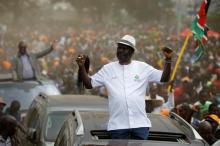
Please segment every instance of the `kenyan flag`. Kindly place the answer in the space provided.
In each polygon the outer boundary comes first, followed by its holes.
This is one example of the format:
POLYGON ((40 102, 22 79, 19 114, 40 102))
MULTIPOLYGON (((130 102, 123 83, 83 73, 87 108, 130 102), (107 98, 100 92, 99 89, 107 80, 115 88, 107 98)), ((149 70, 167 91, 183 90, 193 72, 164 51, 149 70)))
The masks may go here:
POLYGON ((206 44, 207 40, 207 34, 208 28, 206 26, 206 19, 208 8, 210 4, 211 0, 203 0, 201 4, 200 9, 197 14, 197 15, 192 24, 191 29, 194 35, 194 38, 196 42, 195 47, 195 54, 193 56, 193 61, 195 62, 199 60, 199 59, 202 55, 204 51, 204 45, 206 44))

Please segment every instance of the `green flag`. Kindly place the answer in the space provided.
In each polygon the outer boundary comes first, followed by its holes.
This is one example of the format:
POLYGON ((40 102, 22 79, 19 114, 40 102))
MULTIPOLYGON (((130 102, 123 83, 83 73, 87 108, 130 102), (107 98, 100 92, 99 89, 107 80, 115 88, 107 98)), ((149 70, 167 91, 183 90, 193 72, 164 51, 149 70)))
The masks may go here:
POLYGON ((207 40, 207 34, 208 28, 206 26, 206 19, 207 13, 211 0, 203 0, 201 4, 200 8, 193 22, 192 21, 191 29, 194 35, 195 43, 195 52, 193 56, 193 62, 195 62, 199 60, 202 55, 204 51, 204 45, 206 44, 207 40))

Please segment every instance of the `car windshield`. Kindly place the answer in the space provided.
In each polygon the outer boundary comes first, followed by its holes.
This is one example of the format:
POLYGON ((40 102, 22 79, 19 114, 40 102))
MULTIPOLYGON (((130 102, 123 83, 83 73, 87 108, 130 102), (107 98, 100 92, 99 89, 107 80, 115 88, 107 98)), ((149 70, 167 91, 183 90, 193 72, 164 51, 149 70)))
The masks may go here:
POLYGON ((2 96, 7 104, 7 107, 11 105, 10 104, 13 100, 17 100, 20 102, 21 106, 21 110, 25 110, 28 109, 31 103, 36 96, 41 92, 42 92, 48 95, 60 95, 60 92, 54 84, 42 84, 31 82, 27 83, 15 83, 1 84, 0 87, 0 96, 2 96))
POLYGON ((69 111, 62 112, 58 111, 60 112, 53 112, 48 115, 45 128, 44 127, 45 131, 45 140, 47 141, 54 142, 64 122, 67 117, 67 116, 70 112, 71 111, 67 112, 69 111))

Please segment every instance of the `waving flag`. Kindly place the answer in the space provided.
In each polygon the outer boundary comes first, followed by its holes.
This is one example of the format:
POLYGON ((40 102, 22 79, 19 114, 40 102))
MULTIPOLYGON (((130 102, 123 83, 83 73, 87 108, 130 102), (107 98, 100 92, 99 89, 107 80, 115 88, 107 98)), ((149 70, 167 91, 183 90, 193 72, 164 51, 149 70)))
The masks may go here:
POLYGON ((204 45, 206 44, 207 40, 207 35, 208 27, 206 25, 206 18, 208 10, 211 0, 203 0, 201 4, 200 8, 195 19, 194 20, 192 24, 191 29, 194 35, 195 42, 195 48, 196 46, 195 52, 193 56, 193 61, 195 62, 199 60, 199 59, 202 55, 204 51, 204 45))

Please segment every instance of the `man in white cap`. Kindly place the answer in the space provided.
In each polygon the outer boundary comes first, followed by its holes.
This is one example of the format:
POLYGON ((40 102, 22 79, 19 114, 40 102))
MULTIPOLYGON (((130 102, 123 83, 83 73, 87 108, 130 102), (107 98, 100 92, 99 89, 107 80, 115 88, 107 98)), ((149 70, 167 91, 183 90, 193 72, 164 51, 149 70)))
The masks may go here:
POLYGON ((0 118, 3 114, 4 116, 3 110, 6 104, 4 101, 3 97, 0 96, 0 118))
POLYGON ((87 89, 95 88, 96 87, 105 86, 108 92, 109 108, 109 120, 107 129, 110 133, 111 139, 147 139, 149 134, 149 127, 151 127, 151 123, 146 114, 145 109, 145 94, 147 89, 150 82, 165 82, 169 81, 170 74, 171 70, 171 65, 172 51, 167 50, 163 48, 163 52, 165 56, 165 63, 164 70, 162 71, 156 69, 150 65, 144 62, 136 61, 131 59, 136 49, 136 42, 134 37, 130 35, 126 35, 116 44, 118 45, 116 54, 119 61, 112 62, 105 65, 100 69, 97 73, 90 77, 87 73, 84 66, 85 60, 85 55, 79 55, 76 60, 79 67, 79 71, 82 76, 83 83, 87 89))

